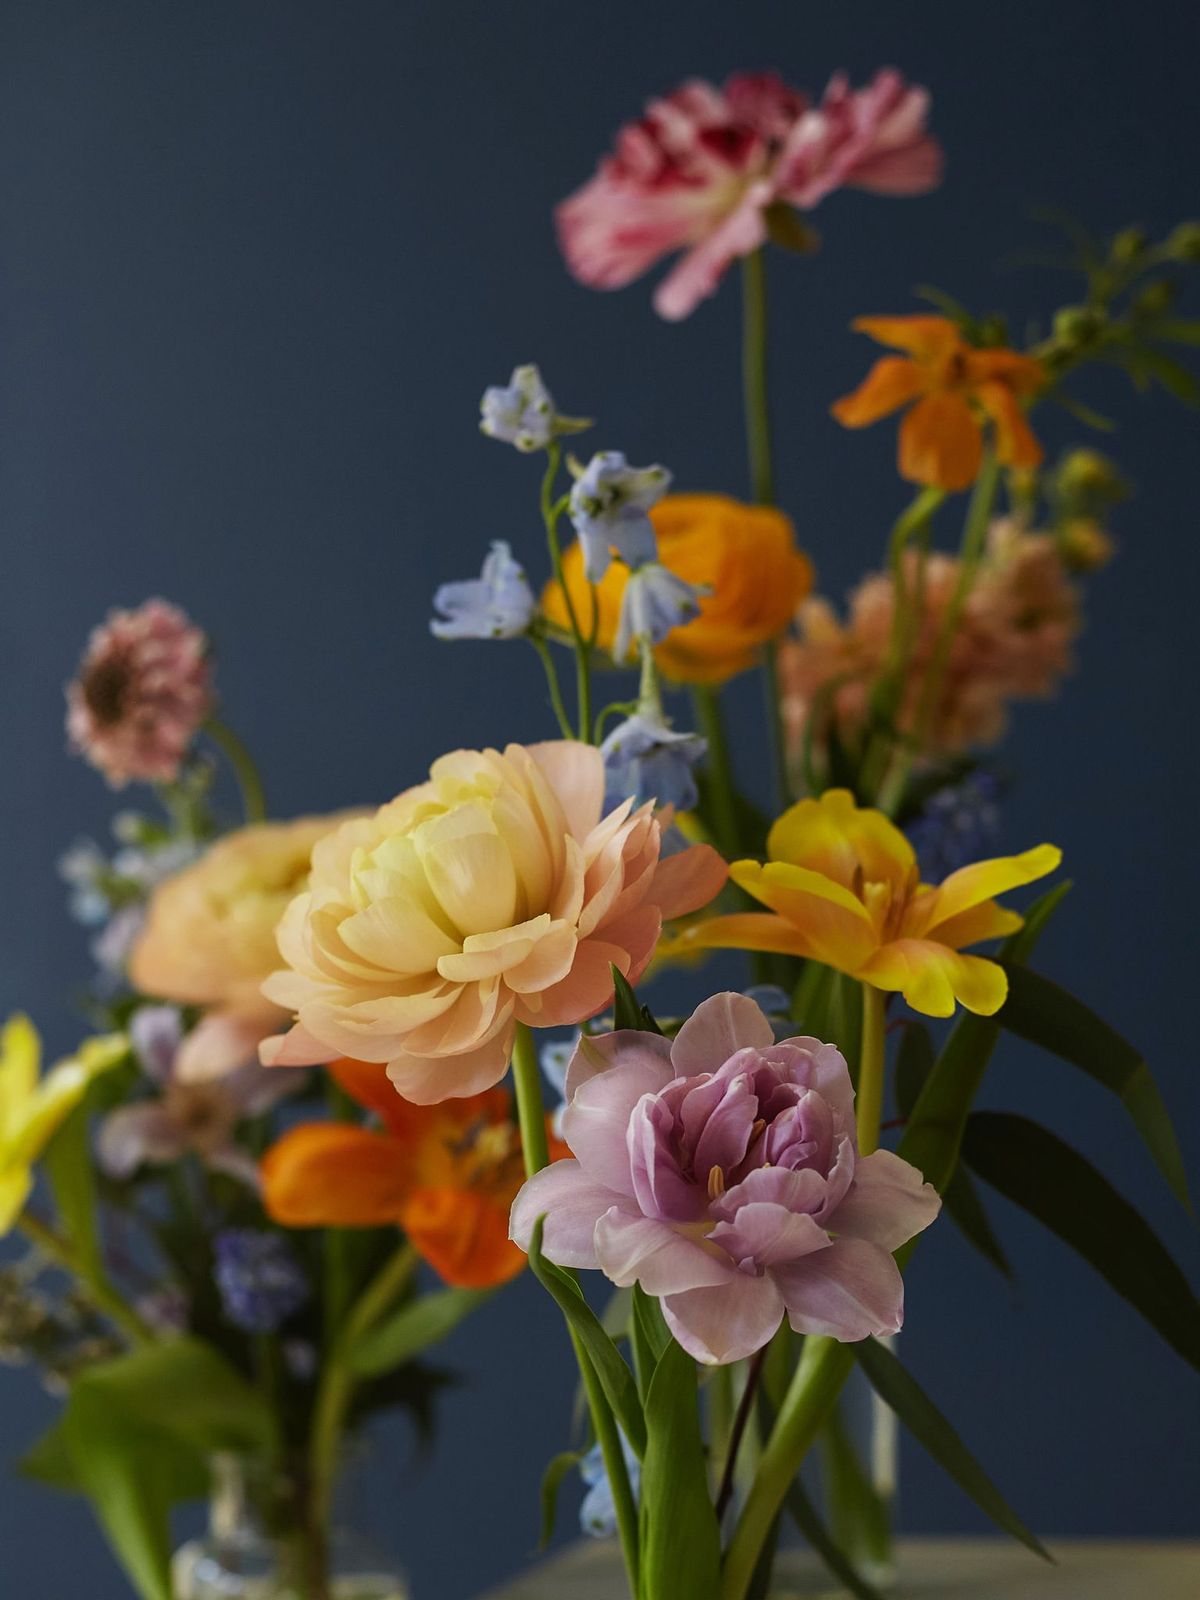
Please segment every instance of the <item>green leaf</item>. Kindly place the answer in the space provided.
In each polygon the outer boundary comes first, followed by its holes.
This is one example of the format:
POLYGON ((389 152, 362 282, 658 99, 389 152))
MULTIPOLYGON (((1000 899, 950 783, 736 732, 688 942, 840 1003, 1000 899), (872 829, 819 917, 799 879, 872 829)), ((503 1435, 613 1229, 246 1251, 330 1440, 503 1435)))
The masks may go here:
POLYGON ((97 1220, 99 1213, 96 1193, 95 1168, 90 1142, 90 1097, 86 1096, 60 1126, 44 1153, 43 1159, 63 1229, 86 1274, 94 1279, 103 1276, 103 1270, 97 1220))
POLYGON ((1141 1053, 1080 1000, 1050 980, 1022 966, 1004 963, 1009 979, 1009 995, 997 1019, 1008 1030, 1078 1067, 1120 1098, 1150 1154, 1177 1199, 1187 1210, 1191 1207, 1182 1155, 1168 1114, 1150 1070, 1141 1053))
MULTIPOLYGON (((964 1012, 954 1027, 920 1093, 898 1147, 898 1154, 917 1168, 940 1193, 944 1193, 954 1173, 967 1117, 1001 1031, 996 1017, 983 1017, 964 1012)), ((1011 963, 1025 963, 1041 933, 1071 886, 1064 881, 1039 898, 1026 914, 1024 926, 1006 942, 1001 957, 1011 963)), ((906 1260, 912 1245, 905 1246, 899 1260, 906 1260)))
POLYGON ((558 1496, 563 1480, 580 1463, 586 1451, 565 1451, 552 1458, 543 1475, 540 1494, 541 1502, 541 1529, 538 1549, 543 1550, 548 1546, 553 1535, 556 1516, 558 1496))
POLYGON ((635 1454, 641 1459, 646 1449, 646 1424, 633 1376, 618 1349, 586 1302, 575 1280, 543 1256, 541 1246, 544 1218, 539 1218, 530 1242, 529 1259, 534 1274, 555 1300, 573 1332, 577 1336, 593 1366, 610 1407, 635 1454))
POLYGON ((710 1497, 703 1440, 701 1435, 695 1362, 672 1340, 662 1355, 649 1386, 646 1407, 647 1442, 641 1474, 641 1498, 645 1530, 642 1545, 642 1600, 717 1600, 720 1590, 720 1537, 714 1508, 710 1497))
POLYGON ((1157 322, 1154 326, 1154 336, 1171 343, 1190 345, 1200 345, 1200 320, 1171 319, 1157 322))
POLYGON ((943 1195, 945 1211, 971 1245, 1007 1278, 1013 1279, 1012 1267, 994 1231, 977 1189, 968 1172, 960 1159, 943 1195))
POLYGON ((801 1478, 797 1476, 791 1481, 785 1499, 786 1507, 800 1533, 844 1589, 858 1600, 880 1600, 879 1592, 861 1578, 849 1560, 830 1535, 817 1509, 804 1488, 801 1478))
POLYGON ((914 289, 915 296, 935 306, 946 317, 957 325, 970 339, 978 334, 978 321, 965 307, 946 292, 930 285, 919 285, 914 289))
POLYGON ((890 1544, 889 1512, 887 1505, 867 1476, 849 1437, 839 1408, 835 1406, 820 1436, 822 1472, 833 1542, 847 1556, 852 1569, 857 1565, 886 1562, 890 1544))
POLYGON ((1200 408, 1200 384, 1193 373, 1176 360, 1161 351, 1143 346, 1136 353, 1139 366, 1177 399, 1191 408, 1200 408))
POLYGON ((995 1524, 1048 1562, 1053 1559, 1041 1543, 1017 1516, 947 1420, 893 1353, 877 1340, 870 1337, 852 1348, 877 1393, 939 1464, 995 1524))
POLYGON ((794 253, 813 254, 820 248, 820 235, 804 221, 792 207, 778 202, 768 207, 765 214, 768 235, 771 242, 794 253))
POLYGON ((636 1283, 632 1291, 632 1308, 629 1327, 630 1338, 639 1393, 644 1402, 651 1378, 671 1338, 662 1315, 658 1300, 647 1295, 636 1283))
POLYGON ((373 1377, 403 1365, 450 1334, 463 1319, 491 1296, 493 1290, 447 1288, 424 1295, 402 1306, 382 1322, 371 1327, 348 1352, 348 1365, 359 1377, 373 1377))
POLYGON ((648 1008, 640 1004, 632 987, 614 964, 609 963, 614 986, 614 1028, 618 1030, 627 1029, 662 1034, 662 1030, 648 1008))
POLYGON ((1033 1121, 1015 1114, 977 1111, 969 1119, 963 1143, 964 1160, 986 1181, 1060 1237, 1094 1267, 1116 1292, 1131 1303, 1184 1359, 1200 1370, 1200 1305, 1178 1266, 1142 1217, 1082 1155, 1033 1121))
POLYGON ((911 1116, 920 1094, 935 1064, 936 1054, 930 1029, 924 1024, 905 1018, 894 1066, 894 1094, 899 1115, 906 1119, 911 1116))
POLYGON ((1081 423, 1098 431, 1111 432, 1117 427, 1114 421, 1076 398, 1064 392, 1056 392, 1047 397, 1054 403, 1058 405, 1081 423))
POLYGON ((62 1423, 61 1418, 24 1454, 17 1466, 18 1474, 63 1492, 80 1492, 80 1486, 73 1466, 62 1423))

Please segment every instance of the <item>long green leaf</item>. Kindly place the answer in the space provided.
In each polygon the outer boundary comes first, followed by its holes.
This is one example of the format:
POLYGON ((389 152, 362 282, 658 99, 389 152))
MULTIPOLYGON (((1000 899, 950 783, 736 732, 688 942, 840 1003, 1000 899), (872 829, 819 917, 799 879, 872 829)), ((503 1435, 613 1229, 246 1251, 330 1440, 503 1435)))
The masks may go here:
POLYGON ((571 1328, 579 1338, 590 1359, 609 1405, 630 1446, 640 1461, 646 1450, 646 1424, 634 1379, 620 1352, 584 1299, 574 1279, 543 1256, 541 1249, 543 1219, 539 1217, 530 1243, 529 1258, 533 1273, 555 1300, 571 1328))
POLYGON ((890 1539, 888 1506, 868 1476, 849 1436, 839 1407, 835 1407, 822 1432, 820 1440, 822 1476, 829 1514, 832 1539, 853 1563, 864 1564, 886 1560, 890 1539))
POLYGON ((629 1331, 638 1390, 644 1404, 650 1381, 671 1337, 667 1329, 657 1300, 646 1294, 636 1283, 633 1287, 629 1331))
POLYGON ((96 1196, 95 1167, 90 1145, 90 1099, 86 1096, 59 1128, 44 1153, 43 1158, 64 1232, 88 1275, 94 1278, 102 1274, 102 1265, 98 1226, 99 1207, 96 1196))
POLYGON ((854 1352, 877 1393, 933 1457, 997 1526, 1047 1561, 1054 1559, 1015 1513, 950 1424, 892 1352, 871 1337, 854 1346, 854 1352))
POLYGON ((805 1490, 801 1479, 797 1476, 790 1484, 785 1500, 786 1507, 802 1536, 828 1568, 832 1575, 855 1600, 881 1600, 880 1593, 862 1578, 829 1533, 817 1509, 805 1490))
POLYGON ((1032 1120, 1006 1112, 975 1112, 969 1120, 963 1144, 964 1158, 976 1173, 1069 1244, 1099 1272, 1117 1293, 1128 1300, 1182 1357, 1200 1370, 1200 1304, 1177 1265, 1142 1217, 1082 1155, 1032 1120))
POLYGON ((557 1509, 558 1496, 563 1480, 582 1461, 585 1451, 567 1451, 560 1453, 551 1459, 543 1475, 541 1486, 541 1529, 538 1549, 543 1550, 548 1546, 553 1535, 557 1509))
POLYGON ((1010 992, 998 1019, 1005 1028, 1081 1069, 1120 1099, 1162 1175, 1182 1205, 1191 1210, 1183 1159, 1172 1124, 1151 1071, 1139 1051, 1076 997, 1048 979, 1020 965, 1005 962, 1010 992))
POLYGON ((642 1548, 642 1600, 717 1600, 720 1583, 720 1538, 715 1512, 710 1496, 699 1417, 696 1370, 693 1360, 674 1340, 668 1344, 650 1382, 646 1406, 647 1442, 641 1477, 641 1495, 645 1526, 642 1548))
POLYGON ((1012 1267, 996 1235, 977 1189, 964 1165, 960 1160, 944 1192, 944 1209, 966 1239, 986 1260, 1010 1280, 1013 1276, 1012 1267))
MULTIPOLYGON (((898 1147, 898 1153, 918 1169, 940 1193, 944 1193, 954 1173, 967 1117, 1001 1032, 997 1018, 964 1013, 954 1027, 922 1089, 898 1147)), ((1026 963, 1038 937, 1071 886, 1066 881, 1047 892, 1028 910, 1023 927, 1006 942, 1002 954, 1008 963, 1026 963)))
POLYGON ((464 1318, 490 1297, 492 1290, 447 1288, 420 1297, 401 1307, 384 1321, 368 1330, 348 1353, 348 1365, 359 1376, 372 1377, 399 1367, 449 1335, 464 1318))

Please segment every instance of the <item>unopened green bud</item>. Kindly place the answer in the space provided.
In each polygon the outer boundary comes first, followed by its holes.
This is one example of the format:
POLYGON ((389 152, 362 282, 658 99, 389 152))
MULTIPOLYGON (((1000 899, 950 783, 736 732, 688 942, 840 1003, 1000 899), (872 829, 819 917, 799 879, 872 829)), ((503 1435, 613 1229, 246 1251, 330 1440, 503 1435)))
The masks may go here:
POLYGON ((1137 297, 1134 304, 1137 312, 1144 316, 1151 317, 1160 316, 1169 310, 1175 299, 1176 287, 1169 279, 1161 279, 1146 286, 1137 297))
POLYGON ((1072 306, 1062 308, 1055 313, 1053 328, 1055 339, 1064 344, 1082 345, 1091 342, 1101 330, 1104 321, 1103 314, 1087 307, 1072 306))
POLYGON ((1056 472, 1056 484, 1059 495, 1073 505, 1085 505, 1093 506, 1120 501, 1128 495, 1128 487, 1112 463, 1101 453, 1091 449, 1081 448, 1069 452, 1063 459, 1056 472))
POLYGON ((1176 227, 1165 242, 1164 252, 1173 259, 1194 263, 1200 261, 1200 222, 1183 222, 1176 227))
POLYGON ((1148 241, 1145 229, 1135 225, 1124 229, 1113 238, 1111 249, 1112 260, 1123 265, 1133 262, 1145 251, 1148 241))

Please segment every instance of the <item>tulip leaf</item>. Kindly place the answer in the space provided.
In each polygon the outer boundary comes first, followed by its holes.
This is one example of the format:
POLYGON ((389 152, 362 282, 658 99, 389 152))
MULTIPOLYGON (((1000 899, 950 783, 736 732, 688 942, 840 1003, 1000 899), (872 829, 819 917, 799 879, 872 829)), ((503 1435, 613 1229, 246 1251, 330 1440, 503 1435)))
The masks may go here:
POLYGON ((578 1285, 572 1276, 546 1259, 540 1251, 544 1218, 538 1218, 529 1247, 530 1264, 535 1276, 556 1302, 592 1364, 609 1405, 630 1446, 640 1461, 646 1449, 646 1425, 633 1376, 618 1349, 586 1302, 578 1285))
MULTIPOLYGON (((898 1147, 898 1153, 919 1170, 940 1193, 944 1193, 953 1176, 967 1118, 1000 1034, 999 1020, 964 1012, 956 1023, 920 1093, 898 1147)), ((1008 939, 1001 954, 1009 965, 1026 962, 1038 938, 1070 887, 1069 882, 1062 882, 1040 897, 1026 914, 1024 926, 1008 939)))
POLYGON ((351 1370, 360 1378, 374 1377, 400 1367, 449 1335, 460 1322, 495 1292, 484 1289, 446 1288, 419 1297, 403 1305, 383 1321, 371 1327, 349 1350, 347 1359, 351 1370))
POLYGON ((44 1152, 43 1160, 63 1229, 86 1275, 95 1280, 103 1274, 98 1225, 99 1207, 96 1194, 95 1167, 90 1145, 90 1115, 89 1098, 85 1097, 60 1126, 44 1152))
POLYGON ((1030 1119, 1014 1114, 987 1111, 971 1114, 963 1141, 964 1158, 978 1175, 1030 1214, 1087 1260, 1119 1295, 1129 1301, 1183 1358, 1200 1370, 1200 1304, 1181 1271, 1144 1219, 1085 1157, 1030 1119))
POLYGON ((1011 1280, 1014 1273, 1007 1256, 996 1235, 977 1188, 962 1161, 960 1160, 945 1190, 943 1197, 945 1211, 969 1243, 1004 1276, 1011 1280))
POLYGON ((914 1020, 904 1019, 894 1067, 894 1092, 897 1111, 902 1118, 909 1119, 936 1060, 936 1053, 931 1033, 927 1026, 914 1020))
POLYGON ((718 1600, 721 1556, 718 1523, 710 1495, 704 1446, 700 1428, 696 1368, 693 1359, 673 1340, 668 1343, 649 1383, 646 1406, 647 1441, 641 1475, 641 1498, 643 1523, 641 1600, 718 1600))
POLYGON ((1189 1211, 1191 1207, 1182 1155, 1165 1105, 1148 1066, 1138 1051, 1080 1000, 1050 980, 1022 966, 1004 963, 1009 979, 1009 995, 997 1018, 1007 1030, 1041 1047, 1082 1070, 1119 1097, 1155 1163, 1177 1199, 1189 1211))
POLYGON ((803 1485, 801 1478, 797 1476, 791 1480, 785 1499, 786 1507, 800 1533, 843 1588, 857 1600, 880 1600, 879 1592, 862 1578, 830 1534, 803 1485))
POLYGON ((614 986, 614 1029, 619 1030, 625 1029, 662 1034, 662 1030, 650 1010, 639 1002, 633 988, 615 965, 609 963, 614 986))
POLYGON ((557 1509, 558 1496, 563 1481, 572 1470, 578 1467, 586 1451, 564 1451, 553 1457, 546 1467, 541 1484, 541 1530, 538 1548, 543 1551, 548 1546, 553 1535, 557 1509))
POLYGON ((852 1348, 877 1394, 893 1410, 917 1440, 997 1526, 1047 1561, 1053 1560, 1048 1551, 1018 1517, 946 1419, 899 1360, 885 1345, 870 1337, 852 1348))
POLYGON ((645 1294, 640 1285, 634 1284, 632 1294, 632 1306, 629 1327, 630 1340, 639 1392, 644 1400, 652 1376, 671 1338, 657 1300, 645 1294))
POLYGON ((846 1556, 853 1571, 856 1560, 859 1564, 886 1562, 890 1540, 888 1505, 867 1474, 850 1438, 840 1408, 835 1406, 820 1436, 822 1473, 830 1519, 832 1541, 846 1556))

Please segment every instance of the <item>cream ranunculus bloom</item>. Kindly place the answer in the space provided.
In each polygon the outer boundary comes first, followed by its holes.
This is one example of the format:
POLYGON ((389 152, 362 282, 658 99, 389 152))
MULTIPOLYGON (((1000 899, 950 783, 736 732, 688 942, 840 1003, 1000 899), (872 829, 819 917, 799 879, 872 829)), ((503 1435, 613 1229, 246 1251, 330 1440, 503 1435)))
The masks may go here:
POLYGON ((434 763, 429 781, 405 792, 368 818, 347 822, 314 848, 310 886, 293 901, 280 923, 277 942, 290 970, 275 973, 263 987, 270 1000, 298 1014, 290 1034, 260 1046, 266 1064, 305 1065, 341 1056, 384 1063, 399 1093, 421 1105, 475 1093, 497 1082, 506 1071, 517 1022, 546 1027, 576 1023, 597 1013, 613 999, 610 963, 635 982, 651 959, 664 919, 706 905, 726 879, 725 863, 707 845, 663 858, 659 855, 664 817, 628 801, 605 816, 603 761, 596 748, 560 740, 525 748, 453 752, 434 763))
POLYGON ((279 962, 274 931, 282 913, 307 879, 313 845, 352 813, 337 814, 246 826, 216 841, 197 862, 163 882, 152 896, 145 925, 129 960, 129 974, 137 989, 171 1001, 222 1009, 265 1032, 280 1019, 280 1009, 262 996, 261 984, 279 962))

